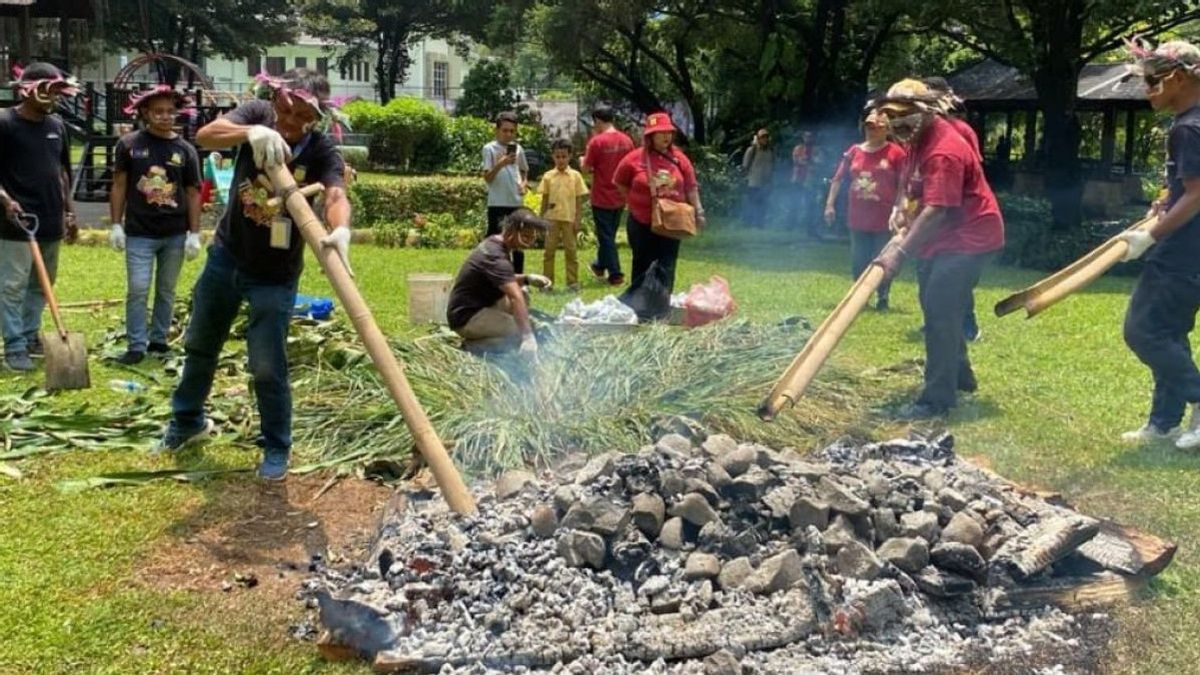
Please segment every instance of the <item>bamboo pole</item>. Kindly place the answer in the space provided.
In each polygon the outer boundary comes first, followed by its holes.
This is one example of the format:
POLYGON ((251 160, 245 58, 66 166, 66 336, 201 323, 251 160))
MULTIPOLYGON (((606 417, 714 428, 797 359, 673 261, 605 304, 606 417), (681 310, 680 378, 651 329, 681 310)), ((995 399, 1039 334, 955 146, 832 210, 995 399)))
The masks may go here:
POLYGON ((402 369, 340 257, 332 247, 323 247, 319 242, 326 232, 303 193, 299 190, 291 173, 284 165, 264 169, 278 194, 286 195, 284 202, 298 229, 320 263, 412 434, 416 447, 431 470, 447 504, 459 514, 473 514, 476 510, 474 500, 413 391, 402 369))
POLYGON ((786 403, 792 405, 798 400, 850 326, 863 309, 884 278, 884 269, 874 262, 859 277, 846 295, 814 333, 759 407, 758 414, 764 421, 770 421, 776 416, 786 403))
MULTIPOLYGON (((996 316, 1002 316, 1023 308, 1027 313, 1027 318, 1031 318, 1073 293, 1089 285, 1122 259, 1128 249, 1128 244, 1118 235, 1111 238, 1076 261, 1033 285, 1004 298, 994 306, 996 316)), ((1131 226, 1125 231, 1146 230, 1156 222, 1156 217, 1147 217, 1131 226)))

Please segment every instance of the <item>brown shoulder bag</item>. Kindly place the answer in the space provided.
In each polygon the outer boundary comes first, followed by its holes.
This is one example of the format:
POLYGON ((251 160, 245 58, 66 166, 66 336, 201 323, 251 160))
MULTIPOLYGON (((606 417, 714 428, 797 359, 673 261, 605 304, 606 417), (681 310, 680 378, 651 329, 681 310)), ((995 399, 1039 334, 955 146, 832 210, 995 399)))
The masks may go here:
POLYGON ((697 228, 695 210, 690 204, 658 196, 650 161, 650 151, 646 150, 644 154, 647 182, 652 200, 652 207, 651 230, 657 235, 674 239, 687 239, 697 234, 697 228))

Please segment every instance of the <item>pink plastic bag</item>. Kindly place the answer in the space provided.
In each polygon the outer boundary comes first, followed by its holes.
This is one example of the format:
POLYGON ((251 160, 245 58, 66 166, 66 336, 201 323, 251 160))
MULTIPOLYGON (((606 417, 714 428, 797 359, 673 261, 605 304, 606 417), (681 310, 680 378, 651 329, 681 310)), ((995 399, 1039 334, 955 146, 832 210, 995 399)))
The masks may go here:
POLYGON ((683 301, 684 315, 683 325, 690 327, 698 327, 724 318, 734 313, 737 307, 728 283, 722 276, 713 275, 707 283, 693 285, 683 301))

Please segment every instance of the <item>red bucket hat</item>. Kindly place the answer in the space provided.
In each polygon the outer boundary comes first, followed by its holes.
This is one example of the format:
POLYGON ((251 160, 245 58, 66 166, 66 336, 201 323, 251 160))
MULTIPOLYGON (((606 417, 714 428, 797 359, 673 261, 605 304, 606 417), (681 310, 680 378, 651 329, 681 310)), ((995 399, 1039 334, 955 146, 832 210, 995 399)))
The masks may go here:
POLYGON ((676 129, 672 122, 669 114, 660 112, 651 114, 647 117, 643 132, 643 136, 647 136, 654 133, 663 132, 669 132, 674 133, 676 129))

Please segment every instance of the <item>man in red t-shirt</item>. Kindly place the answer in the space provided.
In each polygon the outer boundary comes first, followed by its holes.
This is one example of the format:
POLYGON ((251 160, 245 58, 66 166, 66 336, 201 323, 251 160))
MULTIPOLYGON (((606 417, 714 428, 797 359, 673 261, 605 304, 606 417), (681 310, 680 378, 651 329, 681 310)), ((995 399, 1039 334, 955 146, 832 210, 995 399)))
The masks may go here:
POLYGON ((623 285, 624 279, 615 241, 625 201, 613 181, 613 175, 620 160, 635 148, 629 136, 614 126, 614 115, 611 109, 602 105, 592 111, 594 134, 588 142, 581 166, 584 172, 593 176, 590 197, 598 245, 597 258, 590 265, 593 275, 615 286, 623 285))
POLYGON ((917 255, 921 305, 924 316, 926 357, 924 389, 916 402, 900 413, 905 418, 925 418, 945 415, 956 403, 956 391, 974 391, 977 386, 968 355, 962 324, 983 267, 1004 244, 1004 227, 998 204, 985 178, 976 153, 940 113, 938 95, 918 80, 903 80, 892 86, 877 106, 889 118, 893 135, 909 147, 910 196, 920 201, 919 211, 900 241, 887 247, 874 262, 883 268, 887 279, 893 278, 908 255, 917 255))

